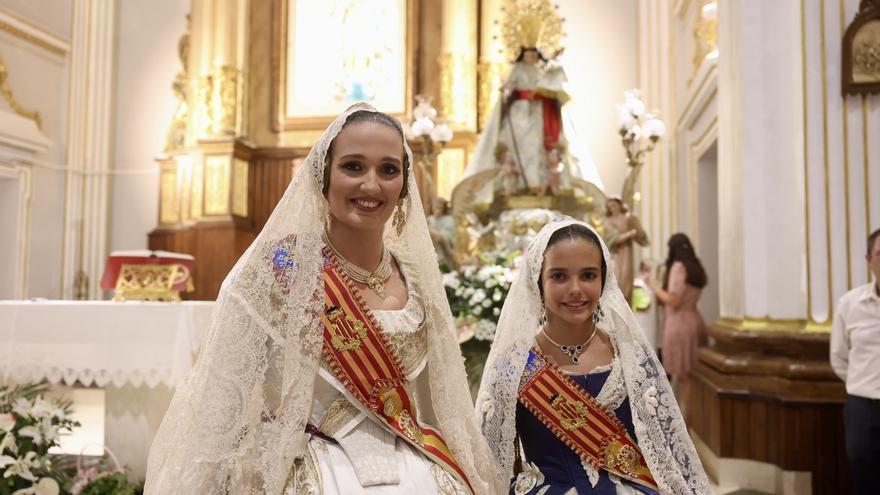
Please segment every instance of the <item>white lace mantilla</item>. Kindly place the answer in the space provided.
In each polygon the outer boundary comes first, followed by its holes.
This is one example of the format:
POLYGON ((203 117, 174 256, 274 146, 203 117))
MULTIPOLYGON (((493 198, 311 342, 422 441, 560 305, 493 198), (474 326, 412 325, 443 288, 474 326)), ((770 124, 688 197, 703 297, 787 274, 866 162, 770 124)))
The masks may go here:
POLYGON ((0 380, 13 383, 48 381, 55 384, 122 387, 126 385, 154 387, 161 385, 172 387, 183 380, 189 370, 209 324, 214 303, 193 301, 173 303, 149 302, 73 301, 0 301, 0 380))

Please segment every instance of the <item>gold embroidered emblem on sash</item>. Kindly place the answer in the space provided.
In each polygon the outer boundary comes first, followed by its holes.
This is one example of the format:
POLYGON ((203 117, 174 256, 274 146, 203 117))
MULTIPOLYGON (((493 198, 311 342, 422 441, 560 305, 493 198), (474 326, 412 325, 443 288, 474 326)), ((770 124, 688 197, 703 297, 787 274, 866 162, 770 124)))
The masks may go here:
POLYGON ((629 445, 622 444, 618 442, 611 442, 605 448, 605 460, 606 466, 616 468, 628 475, 632 475, 638 467, 639 463, 639 455, 634 448, 629 445))
POLYGON ((361 322, 349 316, 340 308, 336 307, 327 312, 327 318, 331 323, 335 331, 331 339, 332 345, 340 352, 357 350, 360 348, 362 340, 366 337, 367 330, 361 322))
POLYGON ((558 411, 561 419, 561 426, 567 430, 572 430, 580 428, 587 425, 587 420, 588 412, 586 406, 581 402, 564 398, 559 395, 555 395, 551 400, 551 406, 554 410, 558 411))

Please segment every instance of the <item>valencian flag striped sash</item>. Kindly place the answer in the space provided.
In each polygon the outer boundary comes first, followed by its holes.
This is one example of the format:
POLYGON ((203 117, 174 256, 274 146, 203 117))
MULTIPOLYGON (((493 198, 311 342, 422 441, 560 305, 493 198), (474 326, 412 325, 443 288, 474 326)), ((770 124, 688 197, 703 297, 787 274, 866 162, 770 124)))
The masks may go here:
POLYGON ((530 351, 520 382, 518 394, 519 401, 562 441, 582 459, 598 469, 604 469, 621 477, 657 491, 658 487, 637 444, 631 440, 626 429, 617 417, 602 406, 591 395, 544 357, 536 348, 530 351))
POLYGON ((446 470, 473 494, 473 489, 465 473, 458 465, 440 433, 428 426, 419 424, 410 395, 404 387, 407 383, 398 357, 389 345, 382 329, 344 273, 338 269, 335 256, 325 248, 324 253, 325 260, 323 274, 324 281, 323 354, 337 378, 356 399, 373 413, 376 418, 428 458, 446 470))

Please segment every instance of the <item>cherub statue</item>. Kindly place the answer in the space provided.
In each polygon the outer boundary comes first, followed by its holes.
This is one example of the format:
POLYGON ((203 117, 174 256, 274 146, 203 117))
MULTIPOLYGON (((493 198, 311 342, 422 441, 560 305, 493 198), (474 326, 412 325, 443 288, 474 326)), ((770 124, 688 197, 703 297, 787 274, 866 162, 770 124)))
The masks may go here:
POLYGON ((560 188, 560 179, 564 166, 562 159, 564 149, 562 145, 558 143, 547 152, 545 161, 546 169, 546 178, 539 192, 539 196, 544 196, 549 190, 552 195, 558 195, 560 188))
POLYGON ((496 144, 495 155, 496 163, 500 170, 498 175, 499 181, 499 188, 503 196, 511 196, 517 191, 519 178, 519 172, 516 164, 507 146, 503 143, 496 144))

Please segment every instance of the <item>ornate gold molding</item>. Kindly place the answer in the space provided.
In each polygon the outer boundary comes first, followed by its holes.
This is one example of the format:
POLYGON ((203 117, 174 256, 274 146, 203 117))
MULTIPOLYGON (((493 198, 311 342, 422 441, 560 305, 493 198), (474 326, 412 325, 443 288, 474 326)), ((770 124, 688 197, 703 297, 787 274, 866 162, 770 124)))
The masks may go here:
POLYGON ((695 16, 696 18, 693 32, 695 43, 695 48, 693 62, 693 73, 689 81, 689 84, 696 75, 703 62, 708 54, 717 49, 717 18, 706 18, 703 14, 703 7, 710 4, 717 3, 715 0, 702 0, 698 5, 695 16))
POLYGON ((0 90, 4 99, 7 103, 15 112, 23 117, 33 120, 39 129, 42 129, 42 121, 39 112, 27 110, 16 101, 8 82, 8 71, 2 56, 0 56, 0 90))
POLYGON ((212 137, 235 134, 238 122, 238 109, 242 91, 242 73, 239 69, 229 66, 214 67, 212 72, 200 78, 196 91, 200 116, 200 135, 212 137))
POLYGON ((830 333, 831 326, 830 323, 820 323, 805 319, 778 319, 767 316, 761 317, 753 317, 747 316, 743 318, 721 318, 714 324, 735 330, 741 331, 760 332, 784 332, 807 333, 830 333))
POLYGON ((56 55, 63 57, 69 52, 69 42, 59 38, 55 43, 48 41, 58 37, 43 29, 34 25, 25 20, 18 17, 7 11, 0 9, 0 29, 17 38, 46 50, 56 55), (21 28, 15 23, 28 27, 26 29, 21 28), (33 32, 41 33, 43 37, 37 35, 33 32), (30 33, 27 29, 33 30, 30 33))

